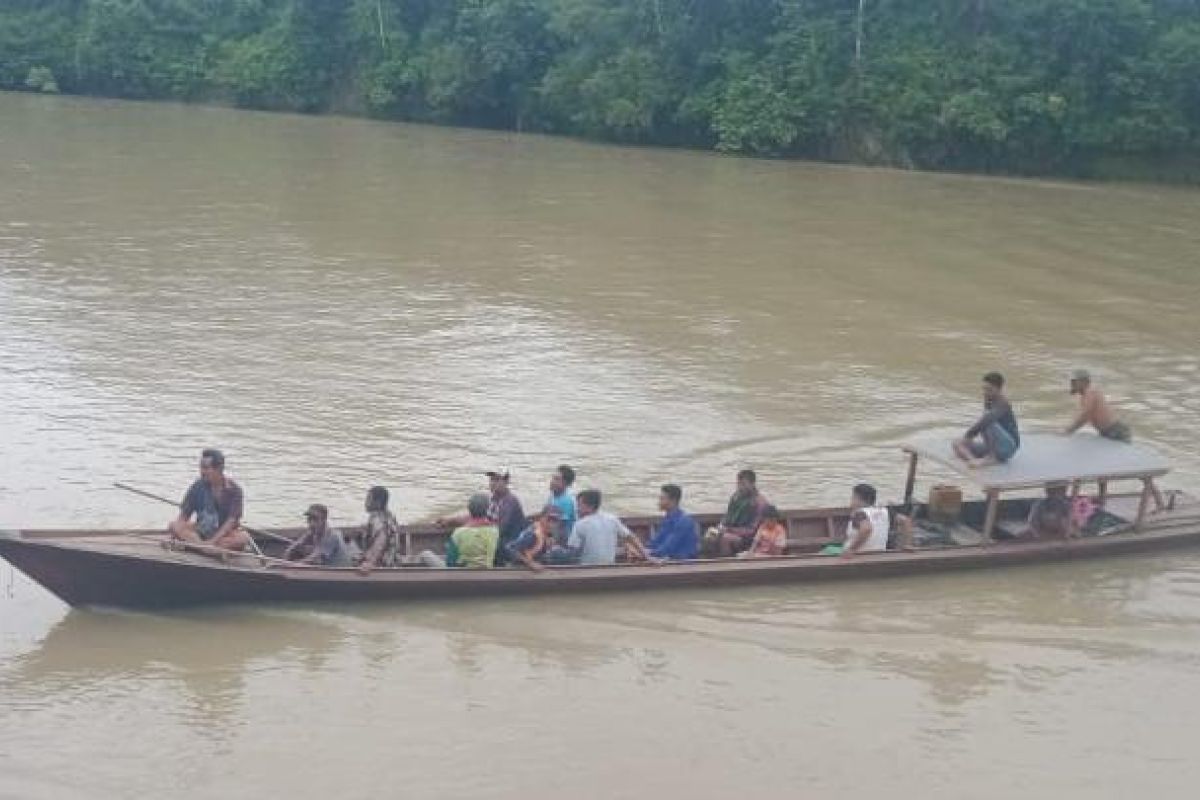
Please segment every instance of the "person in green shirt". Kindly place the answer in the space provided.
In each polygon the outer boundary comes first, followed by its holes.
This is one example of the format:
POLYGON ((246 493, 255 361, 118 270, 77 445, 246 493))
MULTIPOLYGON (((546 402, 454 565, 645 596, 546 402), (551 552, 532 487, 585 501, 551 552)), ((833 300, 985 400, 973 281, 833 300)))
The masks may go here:
POLYGON ((446 552, 446 565, 450 567, 489 568, 493 566, 499 540, 499 532, 494 522, 488 518, 490 499, 487 495, 480 493, 472 496, 468 504, 468 519, 463 525, 454 530, 447 543, 446 552))

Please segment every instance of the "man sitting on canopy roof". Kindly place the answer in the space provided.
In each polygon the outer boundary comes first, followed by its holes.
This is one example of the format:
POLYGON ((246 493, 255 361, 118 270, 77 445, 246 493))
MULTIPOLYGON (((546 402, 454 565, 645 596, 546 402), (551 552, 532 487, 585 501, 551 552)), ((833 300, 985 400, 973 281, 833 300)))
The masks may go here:
MULTIPOLYGON (((1091 424, 1103 438, 1128 444, 1132 442, 1132 432, 1130 427, 1120 419, 1101 391, 1093 384, 1090 373, 1082 368, 1073 372, 1070 379, 1070 391, 1072 395, 1079 395, 1079 411, 1064 431, 1065 435, 1072 435, 1086 425, 1091 424)), ((1161 511, 1166 507, 1161 491, 1151 481, 1149 485, 1157 510, 1161 511)))
POLYGON ((967 430, 963 437, 952 444, 955 454, 972 467, 983 467, 1007 462, 1014 456, 1020 445, 1020 436, 1014 412, 1010 403, 1003 390, 1005 381, 1001 373, 991 372, 983 377, 982 388, 984 412, 977 422, 967 430))

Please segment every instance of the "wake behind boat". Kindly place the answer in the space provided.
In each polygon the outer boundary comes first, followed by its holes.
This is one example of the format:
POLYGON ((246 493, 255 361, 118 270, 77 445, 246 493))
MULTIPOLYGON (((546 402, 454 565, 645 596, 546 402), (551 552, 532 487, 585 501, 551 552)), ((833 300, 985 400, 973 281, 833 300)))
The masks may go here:
MULTIPOLYGON (((158 608, 232 603, 403 601, 427 598, 742 585, 888 577, 1148 552, 1200 544, 1200 505, 1178 491, 1161 513, 1147 513, 1154 479, 1166 474, 1170 464, 1152 449, 1088 436, 1075 437, 1028 435, 1021 453, 1009 463, 972 469, 957 458, 945 442, 918 440, 903 448, 910 456, 904 503, 890 510, 911 512, 915 523, 915 546, 841 559, 819 554, 822 548, 842 540, 853 511, 849 508, 796 509, 780 513, 788 531, 785 555, 762 558, 706 558, 683 561, 551 566, 536 572, 523 569, 472 569, 410 565, 378 568, 363 576, 355 569, 299 565, 281 560, 286 543, 303 534, 300 529, 278 529, 254 533, 258 553, 220 561, 195 551, 163 548, 163 535, 155 531, 11 531, 0 533, 0 555, 70 605, 158 608), (1028 492, 1070 485, 1073 501, 1087 497, 1094 510, 1079 522, 1075 538, 1025 541, 1017 537, 1037 499, 1028 492), (966 501, 948 511, 937 502, 918 504, 914 498, 920 461, 931 460, 978 489, 984 498, 966 501), (1111 484, 1133 482, 1136 492, 1110 493, 1111 484), (1095 486, 1095 496, 1082 494, 1095 486)), ((445 551, 447 530, 434 526, 405 527, 399 541, 401 560, 411 562, 420 551, 445 551)), ((624 523, 644 542, 654 534, 660 517, 625 517, 624 523)), ((720 514, 694 515, 701 527, 718 523, 720 514)))

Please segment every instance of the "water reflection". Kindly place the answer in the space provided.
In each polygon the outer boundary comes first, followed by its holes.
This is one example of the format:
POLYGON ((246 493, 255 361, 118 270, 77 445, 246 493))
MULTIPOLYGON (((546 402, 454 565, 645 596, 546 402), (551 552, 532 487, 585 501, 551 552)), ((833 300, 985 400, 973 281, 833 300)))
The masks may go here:
POLYGON ((345 637, 337 626, 310 616, 281 612, 259 612, 246 609, 159 615, 113 612, 73 611, 55 624, 35 648, 0 665, 0 690, 13 708, 31 710, 43 705, 61 703, 64 697, 80 698, 108 686, 138 687, 152 691, 163 686, 190 706, 186 713, 200 728, 235 721, 246 682, 259 669, 258 663, 276 664, 286 656, 304 672, 321 671, 345 637))

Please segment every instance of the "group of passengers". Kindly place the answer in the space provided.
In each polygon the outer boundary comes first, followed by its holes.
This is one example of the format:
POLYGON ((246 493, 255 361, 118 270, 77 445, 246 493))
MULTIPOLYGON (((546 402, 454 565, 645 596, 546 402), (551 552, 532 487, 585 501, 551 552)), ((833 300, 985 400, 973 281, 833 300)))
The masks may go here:
MULTIPOLYGON (((571 494, 577 473, 566 464, 553 471, 547 504, 529 520, 511 486, 508 471, 488 471, 490 493, 470 496, 465 515, 437 520, 439 525, 450 530, 443 555, 425 549, 416 559, 425 566, 483 568, 515 564, 538 572, 548 565, 605 565, 625 561, 659 563, 693 560, 703 555, 750 558, 785 555, 789 534, 781 513, 757 489, 757 476, 751 469, 738 472, 736 489, 719 524, 701 535, 700 527, 682 507, 683 491, 677 484, 662 485, 657 502, 662 515, 648 541, 644 543, 615 515, 602 509, 602 493, 594 488, 571 494)), ((330 527, 328 507, 312 503, 305 512, 306 531, 287 547, 282 558, 295 564, 334 567, 355 567, 366 575, 376 568, 399 566, 401 526, 388 507, 389 491, 377 485, 368 490, 364 507, 368 517, 360 527, 343 531, 330 527)), ((240 527, 243 501, 242 489, 225 474, 223 453, 211 449, 201 452, 200 477, 186 493, 178 518, 168 526, 174 537, 189 544, 224 550, 243 550, 249 537, 240 527)), ((853 490, 853 513, 845 538, 843 556, 886 549, 889 524, 887 509, 875 507, 875 489, 861 484, 853 490)))
MULTIPOLYGON (((681 506, 684 491, 676 484, 662 485, 657 502, 661 515, 648 541, 644 543, 620 518, 601 508, 602 492, 593 488, 571 495, 576 472, 569 466, 560 466, 551 478, 551 496, 543 508, 514 535, 505 531, 503 508, 521 509, 510 487, 509 472, 489 472, 491 495, 479 494, 470 497, 466 517, 438 519, 439 524, 452 529, 444 556, 425 549, 417 558, 423 566, 485 568, 510 565, 541 571, 548 565, 610 565, 619 561, 660 563, 693 560, 704 554, 750 558, 785 555, 789 535, 781 513, 759 493, 755 472, 745 469, 737 475, 737 488, 720 523, 702 536, 697 523, 681 506)), ((887 549, 889 525, 888 509, 875 507, 876 494, 872 486, 856 486, 852 502, 853 511, 843 546, 831 551, 848 558, 860 553, 887 549)))
MULTIPOLYGON (((471 496, 465 515, 437 520, 449 532, 444 555, 427 550, 419 554, 418 562, 427 566, 487 568, 512 564, 540 572, 546 565, 602 565, 624 560, 658 563, 691 560, 702 556, 755 558, 785 555, 788 547, 788 529, 780 512, 759 491, 754 470, 742 470, 721 522, 704 532, 681 506, 684 492, 677 484, 662 485, 658 501, 662 516, 648 542, 643 543, 618 517, 601 509, 602 493, 594 488, 571 494, 576 470, 563 464, 551 475, 549 497, 540 512, 528 519, 510 484, 512 475, 506 470, 488 471, 489 492, 471 496)), ((288 546, 283 559, 300 564, 356 568, 365 575, 376 568, 399 566, 401 526, 389 508, 389 490, 379 485, 367 491, 363 526, 344 532, 330 527, 328 507, 313 503, 304 514, 308 530, 288 546)), ((225 458, 219 450, 205 449, 200 458, 200 476, 185 493, 178 518, 168 526, 174 540, 214 551, 240 551, 252 545, 251 536, 241 527, 244 499, 241 487, 225 474, 225 458)), ((1021 442, 1015 412, 1004 390, 1004 377, 994 371, 982 377, 983 414, 952 447, 957 456, 973 467, 1000 465, 1014 459, 1021 442)), ((850 519, 842 540, 821 551, 846 557, 888 549, 889 541, 906 548, 911 544, 912 520, 877 504, 876 489, 861 483, 852 490, 850 519)), ((1068 436, 1090 423, 1103 438, 1129 443, 1133 435, 1083 369, 1071 374, 1070 393, 1079 396, 1079 412, 1063 432, 1068 436)), ((1033 506, 1027 532, 1034 537, 1068 535, 1071 511, 1066 485, 1047 487, 1047 497, 1033 506)), ((1164 507, 1160 492, 1151 484, 1156 506, 1164 507)))

